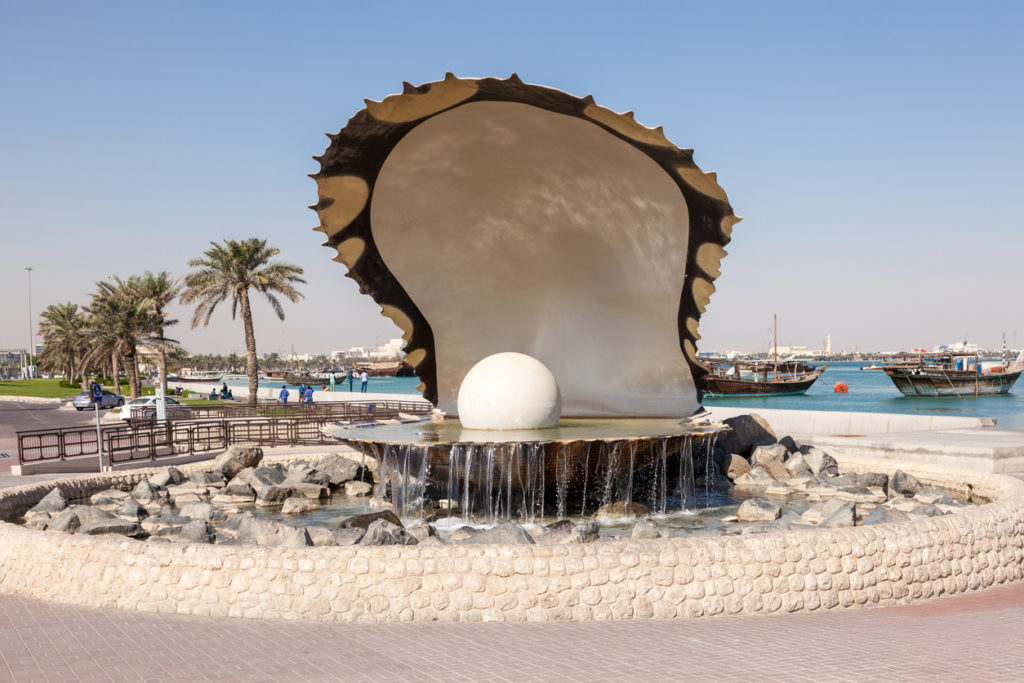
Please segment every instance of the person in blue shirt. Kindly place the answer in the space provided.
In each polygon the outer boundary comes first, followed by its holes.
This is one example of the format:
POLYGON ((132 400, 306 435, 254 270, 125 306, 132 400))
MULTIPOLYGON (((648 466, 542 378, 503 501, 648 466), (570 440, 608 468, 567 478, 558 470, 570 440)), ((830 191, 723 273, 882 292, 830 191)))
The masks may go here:
POLYGON ((282 385, 281 391, 279 393, 279 401, 282 405, 286 405, 289 395, 289 393, 285 385, 282 385))
POLYGON ((305 392, 304 396, 307 403, 313 403, 313 396, 314 390, 312 386, 307 386, 305 392))

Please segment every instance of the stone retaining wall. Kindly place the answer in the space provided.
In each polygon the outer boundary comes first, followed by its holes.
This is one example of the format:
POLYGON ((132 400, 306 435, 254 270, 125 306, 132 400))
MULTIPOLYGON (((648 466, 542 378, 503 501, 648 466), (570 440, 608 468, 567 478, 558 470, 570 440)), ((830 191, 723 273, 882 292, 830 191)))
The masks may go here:
MULTIPOLYGON (((996 501, 958 514, 903 523, 841 529, 786 531, 758 535, 639 541, 621 540, 549 547, 480 545, 275 548, 149 542, 38 531, 0 521, 0 592, 79 605, 169 613, 350 622, 415 621, 525 621, 668 618, 724 614, 790 612, 908 602, 1021 579, 1024 554, 1024 482, 1005 476, 903 463, 899 466, 924 482, 966 491, 996 501)), ((156 470, 142 470, 41 483, 0 491, 0 517, 12 520, 58 484, 72 495, 87 495, 115 484, 130 486, 156 470)), ((849 471, 895 471, 893 462, 848 458, 839 461, 849 471)))

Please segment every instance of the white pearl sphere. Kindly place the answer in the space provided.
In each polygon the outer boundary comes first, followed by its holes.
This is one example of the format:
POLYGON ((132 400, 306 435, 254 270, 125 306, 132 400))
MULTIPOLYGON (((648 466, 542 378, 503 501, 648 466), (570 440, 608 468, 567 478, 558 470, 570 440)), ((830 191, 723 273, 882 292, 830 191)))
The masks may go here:
POLYGON ((511 430, 548 428, 557 425, 561 412, 561 397, 556 378, 543 363, 528 355, 512 352, 503 352, 486 357, 471 368, 463 380, 459 390, 457 402, 459 418, 463 427, 469 429, 511 430))

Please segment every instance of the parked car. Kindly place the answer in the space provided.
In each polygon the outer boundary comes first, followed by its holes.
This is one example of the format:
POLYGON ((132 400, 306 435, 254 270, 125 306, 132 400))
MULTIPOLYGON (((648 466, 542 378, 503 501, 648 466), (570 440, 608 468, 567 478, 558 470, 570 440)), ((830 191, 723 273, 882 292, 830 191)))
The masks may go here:
MULTIPOLYGON (((133 417, 139 418, 152 417, 156 414, 157 397, 153 396, 135 398, 122 407, 119 418, 127 420, 133 417)), ((172 398, 168 397, 164 397, 165 406, 180 406, 183 404, 172 398)))
MULTIPOLYGON (((119 395, 107 390, 103 390, 99 408, 109 408, 117 406, 123 406, 126 401, 125 397, 119 395)), ((73 401, 74 407, 79 411, 93 408, 92 396, 90 392, 82 392, 74 396, 73 401)))

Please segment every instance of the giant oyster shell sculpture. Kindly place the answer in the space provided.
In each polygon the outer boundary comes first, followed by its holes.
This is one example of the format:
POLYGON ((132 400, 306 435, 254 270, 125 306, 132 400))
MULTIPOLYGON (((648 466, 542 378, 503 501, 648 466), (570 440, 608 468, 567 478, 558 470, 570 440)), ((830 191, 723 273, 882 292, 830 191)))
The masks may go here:
POLYGON ((561 388, 563 417, 684 417, 699 410, 705 369, 696 356, 699 320, 708 303, 736 218, 713 173, 703 173, 692 161, 692 150, 677 149, 661 132, 634 122, 632 111, 622 115, 558 90, 524 83, 519 79, 462 79, 448 74, 444 80, 415 87, 407 83, 402 94, 370 102, 336 135, 318 161, 319 227, 353 279, 404 332, 408 362, 415 367, 424 397, 454 415, 460 383, 473 364, 494 353, 514 351, 537 358, 553 372, 561 388))

